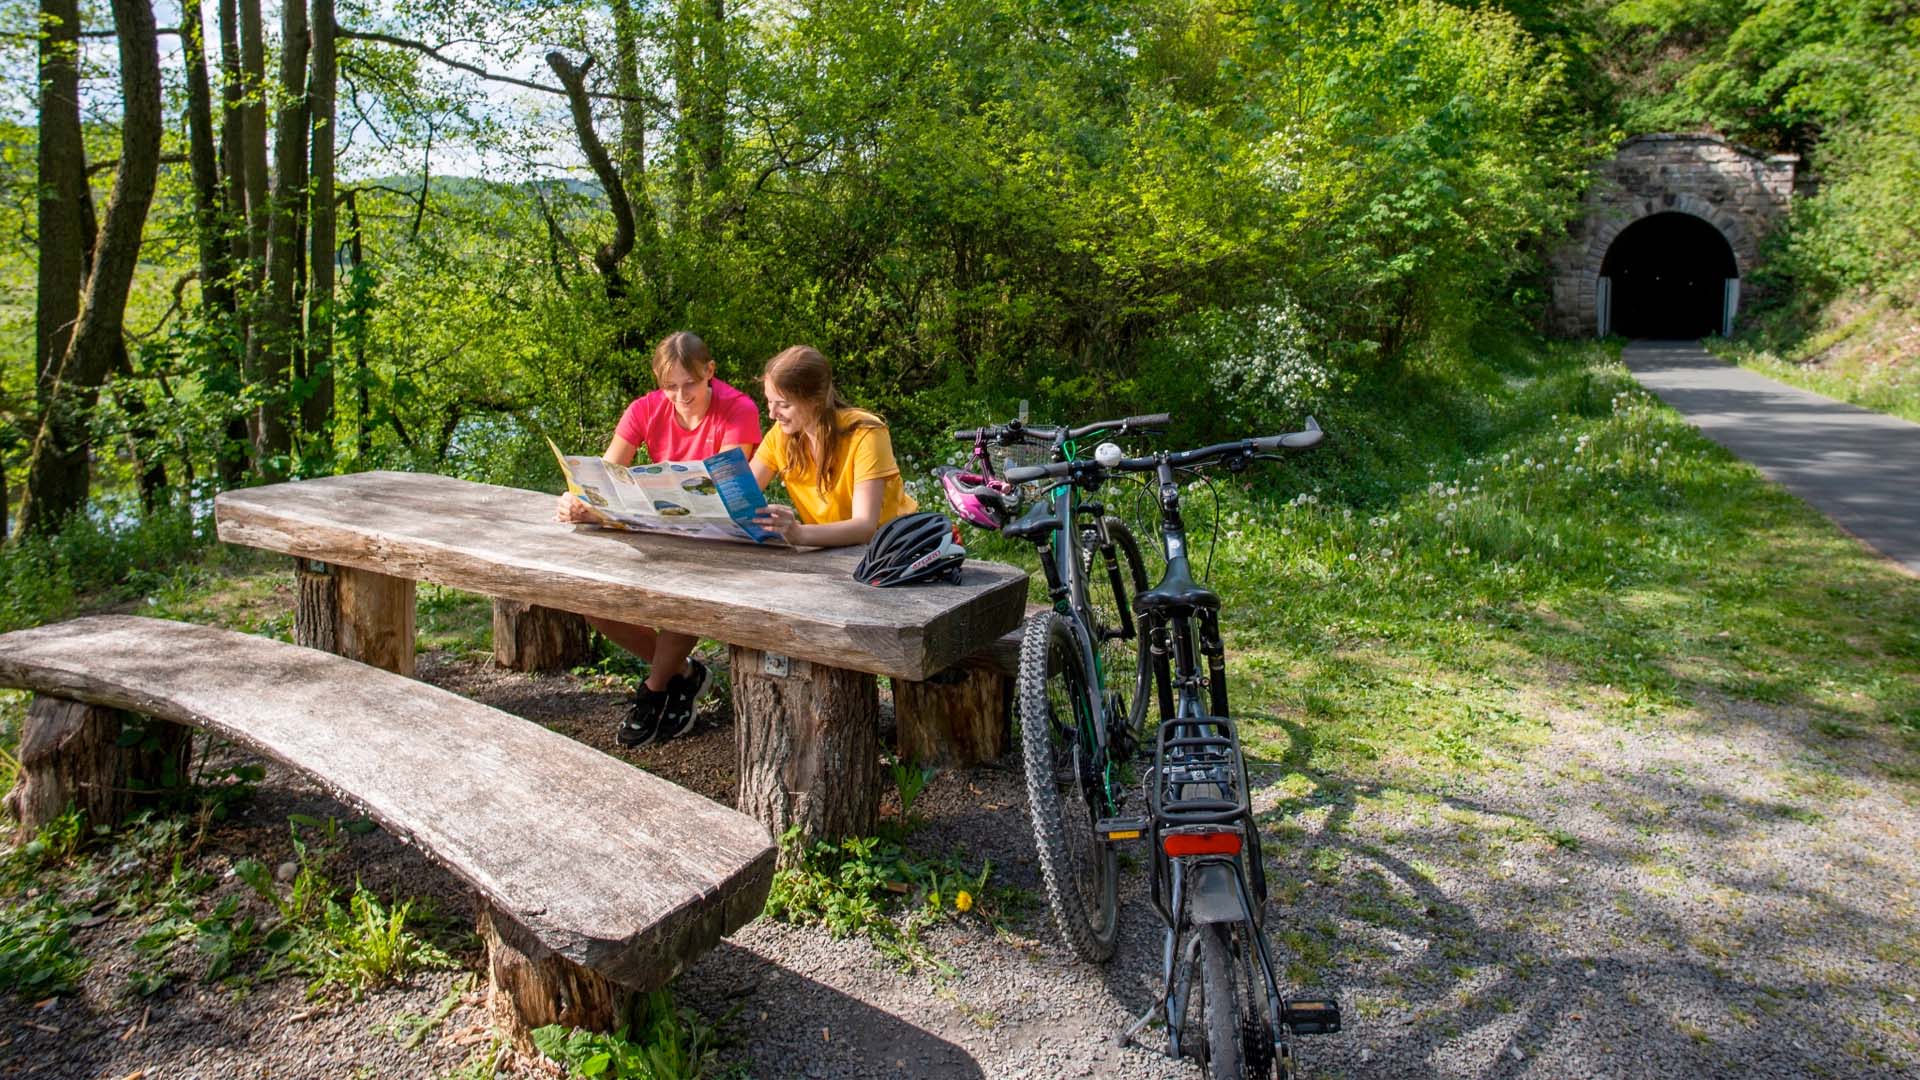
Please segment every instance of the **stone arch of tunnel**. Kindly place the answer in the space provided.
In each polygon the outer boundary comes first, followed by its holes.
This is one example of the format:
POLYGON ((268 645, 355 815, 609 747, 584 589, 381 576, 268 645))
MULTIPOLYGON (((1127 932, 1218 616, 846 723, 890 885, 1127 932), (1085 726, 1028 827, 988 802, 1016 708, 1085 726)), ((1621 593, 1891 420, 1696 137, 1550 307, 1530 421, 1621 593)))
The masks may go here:
POLYGON ((1729 333, 1739 302, 1740 270, 1733 244, 1713 223, 1692 214, 1678 211, 1650 214, 1621 229, 1608 246, 1599 269, 1597 305, 1601 333, 1635 338, 1686 339, 1729 333))

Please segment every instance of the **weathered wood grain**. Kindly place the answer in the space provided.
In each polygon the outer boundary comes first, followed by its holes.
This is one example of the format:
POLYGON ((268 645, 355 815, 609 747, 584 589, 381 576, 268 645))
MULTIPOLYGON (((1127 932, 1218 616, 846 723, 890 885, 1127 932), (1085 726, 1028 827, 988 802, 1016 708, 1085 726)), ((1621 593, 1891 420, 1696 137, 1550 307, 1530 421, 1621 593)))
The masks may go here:
POLYGON ((0 635, 0 684, 201 728, 300 770, 466 881, 491 908, 522 950, 548 952, 636 990, 660 986, 694 956, 760 913, 770 884, 775 851, 763 824, 530 722, 418 682, 318 651, 220 629, 130 616, 98 616, 0 635))
POLYGON ((519 601, 495 598, 492 605, 492 621, 495 663, 510 670, 534 672, 566 670, 588 662, 592 657, 592 629, 581 616, 519 601))
POLYGON ((423 474, 372 472, 223 492, 216 500, 218 536, 226 541, 569 611, 659 627, 871 673, 921 680, 987 647, 1018 624, 1025 596, 1025 572, 997 564, 970 561, 960 584, 883 589, 860 586, 849 577, 862 549, 799 551, 562 525, 552 521, 552 495, 423 474))
POLYGON ((529 952, 515 944, 512 937, 501 930, 512 925, 482 904, 476 915, 477 931, 487 948, 489 981, 487 1005, 495 1030, 508 1038, 522 1053, 533 1050, 532 1031, 551 1024, 604 1032, 614 1031, 632 1021, 640 994, 592 971, 539 949, 529 952))
POLYGON ((336 566, 311 560, 297 560, 296 575, 295 643, 329 652, 411 678, 415 670, 415 582, 348 566, 336 566))
POLYGON ((731 649, 731 677, 735 713, 738 809, 768 824, 775 837, 796 824, 807 841, 870 834, 874 828, 878 802, 878 703, 876 679, 867 674, 780 656, 785 674, 769 673, 765 652, 736 646, 731 649))
POLYGON ((990 657, 966 661, 925 681, 893 680, 898 754, 902 760, 941 766, 970 766, 997 760, 1008 748, 1010 680, 990 657))

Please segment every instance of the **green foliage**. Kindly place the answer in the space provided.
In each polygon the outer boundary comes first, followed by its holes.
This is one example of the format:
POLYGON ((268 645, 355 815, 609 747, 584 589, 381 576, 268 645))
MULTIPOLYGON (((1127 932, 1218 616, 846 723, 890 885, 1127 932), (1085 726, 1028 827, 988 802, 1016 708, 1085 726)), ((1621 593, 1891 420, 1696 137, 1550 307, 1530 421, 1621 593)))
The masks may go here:
MULTIPOLYGON (((453 966, 451 958, 409 928, 412 900, 389 907, 357 882, 343 904, 325 873, 325 866, 345 845, 337 822, 295 817, 292 837, 298 869, 282 894, 269 870, 258 862, 243 859, 234 866, 234 874, 274 908, 279 918, 261 943, 283 966, 309 976, 309 992, 315 995, 336 987, 357 999, 365 991, 394 983, 417 971, 453 966), (311 842, 300 834, 302 825, 318 834, 311 842)), ((231 911, 216 911, 216 918, 251 947, 251 920, 234 922, 231 911)))
POLYGON ((92 602, 132 599, 154 591, 181 571, 181 563, 205 544, 192 516, 182 509, 143 515, 119 507, 127 518, 110 519, 87 515, 77 516, 53 538, 19 538, 0 549, 0 631, 34 625, 72 615, 83 596, 92 602))
MULTIPOLYGON (((544 115, 499 105, 477 84, 416 53, 362 40, 341 44, 370 138, 355 141, 339 285, 333 307, 334 413, 299 433, 287 469, 296 477, 375 467, 430 470, 528 487, 554 484, 545 437, 571 449, 600 447, 623 404, 652 385, 645 354, 667 330, 691 327, 713 344, 723 378, 752 391, 763 359, 799 340, 824 349, 849 397, 886 414, 911 473, 947 454, 940 430, 1031 397, 1044 413, 1124 410, 1171 398, 1202 428, 1290 411, 1364 367, 1456 342, 1482 321, 1512 321, 1518 293, 1566 217, 1596 139, 1580 109, 1592 92, 1575 11, 1546 3, 1473 8, 1427 0, 1399 0, 1356 9, 1319 0, 1130 0, 1108 5, 1035 5, 1022 0, 947 0, 904 6, 857 0, 735 11, 718 25, 700 4, 650 5, 619 26, 585 7, 479 2, 399 8, 386 30, 424 40, 466 40, 508 70, 526 42, 559 42, 604 60, 631 51, 640 85, 675 87, 665 116, 648 120, 645 161, 623 160, 623 185, 641 209, 637 241, 614 287, 589 259, 612 229, 599 184, 561 177, 549 162, 571 156, 544 115), (431 174, 448 156, 485 163, 483 179, 431 174)), ((261 405, 299 406, 319 386, 315 372, 295 371, 279 401, 239 375, 236 320, 171 285, 195 264, 190 248, 150 243, 130 308, 133 361, 93 416, 96 447, 135 445, 138 455, 96 454, 103 490, 127 491, 139 460, 165 466, 174 492, 201 502, 234 456, 233 422, 261 405)), ((93 590, 80 563, 24 553, 1 567, 0 627, 55 618, 93 590)), ((31 124, 1 129, 0 208, 24 218, 32 204, 31 124)), ((32 431, 30 357, 13 349, 0 362, 1 426, 32 431)), ((154 237, 190 235, 193 205, 185 168, 166 168, 153 217, 154 237)), ((0 274, 0 312, 28 311, 30 250, 0 274)), ((616 93, 620 65, 600 62, 590 89, 616 93)), ((600 137, 621 156, 617 114, 600 116, 600 137)), ((17 491, 22 454, 7 459, 17 491)))
POLYGON ((925 967, 947 976, 954 970, 930 950, 923 938, 924 931, 942 918, 957 918, 976 911, 990 921, 1017 898, 1008 890, 988 889, 993 867, 987 860, 976 873, 954 858, 932 860, 913 854, 896 841, 880 837, 848 838, 837 844, 821 841, 806 847, 795 828, 781 837, 782 868, 776 872, 764 914, 791 923, 822 926, 834 937, 864 936, 907 971, 925 967))
POLYGON ((315 993, 338 986, 357 998, 364 991, 398 982, 416 971, 454 967, 451 957, 410 930, 408 922, 414 903, 406 900, 389 909, 375 895, 357 883, 346 905, 330 898, 324 903, 319 927, 295 943, 296 963, 312 975, 310 990, 315 993))
POLYGON ((48 892, 22 903, 0 906, 0 993, 19 993, 23 995, 43 995, 70 992, 91 963, 71 946, 69 912, 48 892))
POLYGON ((695 1080, 716 1074, 718 1058, 716 1031, 692 1010, 675 1008, 670 994, 663 990, 646 994, 639 1007, 640 1016, 632 1028, 636 1037, 629 1038, 630 1027, 624 1025, 612 1033, 598 1033, 552 1025, 533 1030, 532 1039, 539 1052, 567 1069, 567 1076, 587 1080, 695 1080))
POLYGON ((903 825, 912 822, 912 808, 918 797, 934 776, 934 771, 931 767, 899 759, 891 764, 890 771, 900 803, 899 818, 903 825))
POLYGON ((1850 293, 1887 298, 1902 308, 1915 299, 1920 250, 1920 211, 1908 195, 1920 178, 1920 11, 1905 0, 1760 0, 1754 3, 1627 0, 1607 8, 1612 60, 1623 82, 1620 122, 1630 133, 1706 127, 1762 149, 1802 154, 1802 170, 1820 179, 1818 191, 1798 193, 1787 229, 1776 238, 1763 282, 1771 288, 1776 317, 1764 321, 1768 346, 1797 353, 1808 335, 1831 329, 1827 304, 1850 293))

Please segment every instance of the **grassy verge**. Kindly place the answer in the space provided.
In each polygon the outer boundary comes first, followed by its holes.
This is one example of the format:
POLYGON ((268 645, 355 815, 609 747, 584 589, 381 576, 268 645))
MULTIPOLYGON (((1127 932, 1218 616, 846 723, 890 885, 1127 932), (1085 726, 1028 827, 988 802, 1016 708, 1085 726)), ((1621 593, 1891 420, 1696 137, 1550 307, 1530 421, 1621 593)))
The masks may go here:
POLYGON ((1427 423, 1398 462, 1334 461, 1325 477, 1295 476, 1300 489, 1274 510, 1271 491, 1226 489, 1217 587, 1229 598, 1228 641, 1240 663, 1243 703, 1272 717, 1270 750, 1298 764, 1327 769, 1454 770, 1482 764, 1543 737, 1542 705, 1599 706, 1625 721, 1657 715, 1714 695, 1808 708, 1836 729, 1886 723, 1920 735, 1920 584, 1895 571, 1807 507, 1702 437, 1634 384, 1615 356, 1599 346, 1569 346, 1504 360, 1500 373, 1448 407, 1463 438, 1448 440, 1427 423))
POLYGON ((1906 310, 1894 307, 1884 295, 1865 302, 1837 302, 1822 314, 1820 327, 1808 336, 1785 338, 1769 333, 1729 341, 1713 340, 1710 346, 1722 357, 1777 380, 1860 406, 1920 423, 1920 326, 1906 310))

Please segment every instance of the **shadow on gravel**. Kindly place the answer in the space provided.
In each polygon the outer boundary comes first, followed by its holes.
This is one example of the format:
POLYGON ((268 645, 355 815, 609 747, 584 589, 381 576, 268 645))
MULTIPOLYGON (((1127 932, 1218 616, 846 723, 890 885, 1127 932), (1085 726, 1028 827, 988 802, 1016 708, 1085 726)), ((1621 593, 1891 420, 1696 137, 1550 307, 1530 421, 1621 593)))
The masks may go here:
POLYGON ((764 1075, 819 1077, 923 1077, 935 1080, 983 1080, 985 1072, 966 1050, 890 1012, 877 1008, 729 942, 723 942, 674 983, 675 993, 712 1011, 731 1014, 718 1028, 750 1068, 774 1070, 764 1075))
POLYGON ((1330 988, 1347 1004, 1347 1034, 1307 1044, 1308 1061, 1331 1075, 1488 1078, 1529 1076, 1774 1077, 1905 1075, 1920 1052, 1911 1034, 1912 968, 1903 965, 1920 951, 1906 896, 1881 908, 1864 905, 1860 884, 1885 868, 1838 850, 1814 854, 1805 881, 1769 857, 1759 869, 1720 861, 1720 851, 1819 845, 1808 820, 1783 803, 1738 795, 1715 777, 1688 779, 1651 771, 1617 776, 1533 817, 1489 800, 1403 787, 1321 781, 1312 796, 1287 800, 1261 814, 1274 896, 1267 913, 1277 961, 1296 991, 1330 988), (1357 806, 1397 794, 1437 799, 1436 820, 1372 839, 1353 827, 1357 806), (1611 805, 1588 836, 1552 831, 1561 814, 1604 794, 1611 805), (1290 821, 1320 809, 1328 816, 1312 836, 1290 821))

